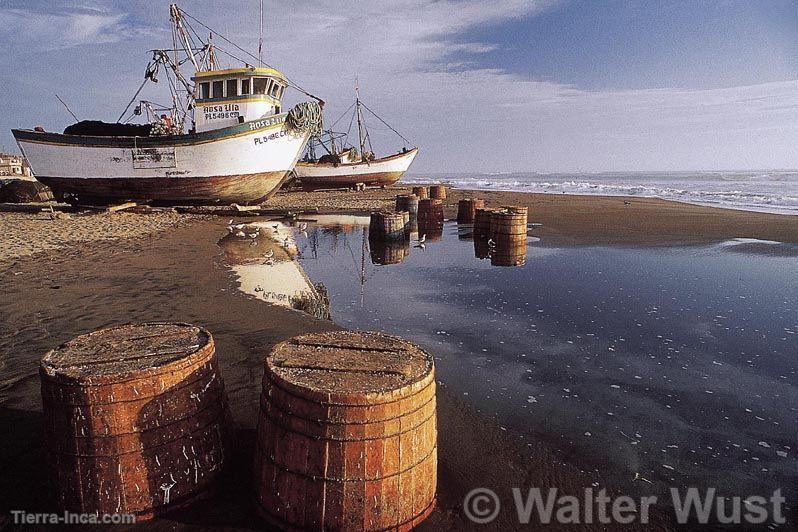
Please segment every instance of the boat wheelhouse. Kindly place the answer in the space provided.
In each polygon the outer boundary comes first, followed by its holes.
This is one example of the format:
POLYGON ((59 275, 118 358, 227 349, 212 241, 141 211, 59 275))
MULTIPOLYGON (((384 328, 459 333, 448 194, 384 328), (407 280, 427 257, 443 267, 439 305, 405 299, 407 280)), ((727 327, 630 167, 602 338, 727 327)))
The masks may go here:
POLYGON ((195 126, 197 132, 228 127, 270 115, 279 115, 282 111, 282 96, 288 86, 288 82, 282 73, 272 68, 263 68, 250 67, 245 68, 197 72, 192 79, 195 83, 195 126))
POLYGON ((169 9, 176 39, 174 50, 154 50, 141 87, 116 123, 85 121, 67 127, 63 133, 44 132, 41 128, 11 131, 38 180, 51 187, 58 199, 79 204, 106 203, 131 200, 164 203, 256 203, 265 200, 277 190, 294 167, 314 130, 320 126, 322 101, 301 103, 286 113, 282 107, 283 92, 290 86, 300 89, 272 67, 219 68, 215 53, 222 50, 210 42, 196 42, 197 31, 190 31, 189 16, 174 4, 169 9), (146 100, 140 100, 127 119, 123 120, 147 81, 157 82, 162 68, 173 100, 170 108, 160 108, 146 100), (184 76, 180 70, 183 64, 194 65, 193 77, 184 76), (130 120, 146 114, 147 124, 129 124, 130 120))

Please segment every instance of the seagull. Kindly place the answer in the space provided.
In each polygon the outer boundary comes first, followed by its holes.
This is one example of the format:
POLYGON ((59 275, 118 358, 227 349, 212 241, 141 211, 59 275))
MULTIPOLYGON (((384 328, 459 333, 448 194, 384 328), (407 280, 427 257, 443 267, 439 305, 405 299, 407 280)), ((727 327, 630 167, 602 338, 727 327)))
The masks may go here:
POLYGON ((640 480, 646 482, 650 484, 654 484, 651 481, 645 478, 638 473, 636 471, 634 479, 632 480, 635 481, 640 480))
POLYGON ((299 226, 300 231, 303 232, 307 230, 308 225, 306 222, 302 222, 299 226))
POLYGON ((234 228, 240 231, 241 230, 245 227, 245 224, 238 224, 233 226, 234 228))
POLYGON ((418 240, 419 243, 422 244, 426 241, 426 234, 423 234, 418 240))
POLYGON ((631 205, 631 202, 629 201, 624 201, 624 205, 631 205))
POLYGON ((235 234, 235 236, 241 238, 246 236, 244 232, 239 230, 235 234))
POLYGON ((262 255, 266 258, 270 258, 274 256, 274 251, 270 249, 262 255))

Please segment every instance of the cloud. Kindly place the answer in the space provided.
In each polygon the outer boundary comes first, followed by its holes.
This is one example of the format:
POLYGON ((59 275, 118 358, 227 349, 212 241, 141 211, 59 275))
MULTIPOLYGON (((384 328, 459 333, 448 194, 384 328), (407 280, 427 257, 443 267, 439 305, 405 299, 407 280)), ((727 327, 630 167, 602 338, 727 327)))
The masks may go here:
POLYGON ((50 9, 43 11, 20 8, 0 8, 0 39, 11 47, 24 46, 27 50, 44 51, 60 50, 82 45, 116 43, 147 32, 145 28, 137 27, 129 21, 129 17, 125 14, 109 10, 89 7, 74 7, 66 9, 50 9), (20 36, 28 37, 22 40, 20 36))
MULTIPOLYGON (((549 170, 574 171, 652 169, 729 169, 797 166, 798 126, 792 115, 798 102, 798 83, 783 82, 710 90, 661 89, 613 91, 589 91, 553 80, 544 81, 497 68, 482 68, 479 55, 496 50, 496 44, 462 38, 472 28, 493 28, 499 33, 511 21, 535 16, 558 5, 553 1, 409 0, 405 2, 374 0, 355 4, 343 1, 298 0, 289 4, 266 4, 264 59, 328 102, 328 118, 337 118, 352 102, 356 75, 365 103, 423 149, 413 168, 414 172, 544 171, 549 170)), ((168 1, 129 3, 118 9, 72 8, 28 14, 24 9, 0 9, 0 27, 15 26, 16 39, 0 34, 3 43, 12 43, 21 51, 11 55, 16 70, 30 61, 27 49, 44 46, 52 48, 98 42, 111 43, 115 61, 102 63, 94 48, 84 47, 80 59, 52 52, 52 68, 69 69, 81 62, 92 65, 80 82, 101 98, 77 91, 67 97, 85 112, 102 118, 101 109, 123 107, 140 83, 139 75, 107 82, 108 72, 138 73, 150 58, 140 53, 168 41, 168 1)), ((251 13, 253 17, 219 16, 218 3, 191 2, 182 6, 191 14, 250 50, 257 50, 257 3, 250 0, 225 2, 225 13, 251 13)), ((366 119, 380 152, 398 149, 402 143, 374 119, 366 119)), ((8 128, 25 124, 39 101, 20 102, 18 114, 0 118, 8 128)), ((35 83, 43 91, 50 79, 19 81, 7 78, 12 84, 35 83)), ((64 115, 57 103, 50 102, 54 118, 64 115)), ((140 96, 158 101, 160 96, 146 91, 140 96)), ((221 38, 213 39, 222 49, 229 48, 221 38)), ((33 97, 12 87, 24 99, 33 97)), ((35 120, 49 126, 44 115, 35 120)), ((306 98, 296 93, 293 100, 306 98)))

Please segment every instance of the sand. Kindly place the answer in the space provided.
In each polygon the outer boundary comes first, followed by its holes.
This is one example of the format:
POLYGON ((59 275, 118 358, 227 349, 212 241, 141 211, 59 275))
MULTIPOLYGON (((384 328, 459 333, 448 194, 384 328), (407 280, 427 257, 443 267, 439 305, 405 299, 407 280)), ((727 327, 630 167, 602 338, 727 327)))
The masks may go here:
MULTIPOLYGON (((42 488, 47 482, 36 362, 47 350, 79 334, 113 324, 147 321, 187 321, 205 326, 215 335, 235 428, 235 445, 231 447, 226 476, 210 504, 202 503, 147 523, 148 530, 250 529, 260 526, 251 507, 249 483, 263 357, 275 343, 298 334, 338 328, 333 322, 316 320, 301 312, 266 305, 237 291, 231 273, 224 267, 217 241, 224 235, 227 218, 164 214, 99 214, 52 220, 47 215, 0 213, 0 295, 0 425, 6 430, 0 431, 0 515, 7 516, 9 510, 48 511, 53 509, 42 488)), ((563 245, 604 244, 630 246, 704 242, 739 237, 798 242, 798 218, 705 208, 655 200, 613 198, 451 191, 446 210, 452 216, 458 199, 465 196, 485 197, 490 205, 525 204, 530 206, 530 220, 544 224, 537 232, 544 241, 563 245)), ((491 487, 510 505, 510 487, 557 486, 564 492, 580 494, 597 479, 560 459, 542 443, 532 447, 464 406, 446 390, 445 383, 439 387, 439 506, 422 530, 517 529, 513 512, 505 510, 491 527, 475 527, 463 516, 462 497, 475 486, 491 487)), ((279 194, 270 207, 289 209, 314 208, 325 210, 391 207, 394 196, 405 188, 360 192, 279 194)), ((654 525, 627 527, 623 530, 670 530, 666 516, 654 514, 654 525)), ((631 482, 626 486, 605 486, 613 493, 640 488, 631 482)), ((579 530, 605 530, 599 524, 579 530)))

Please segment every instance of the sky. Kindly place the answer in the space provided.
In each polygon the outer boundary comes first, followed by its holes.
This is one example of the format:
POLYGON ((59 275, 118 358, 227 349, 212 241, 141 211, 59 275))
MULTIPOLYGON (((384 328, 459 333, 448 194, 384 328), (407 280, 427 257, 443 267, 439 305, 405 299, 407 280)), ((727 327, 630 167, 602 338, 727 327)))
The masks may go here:
MULTIPOLYGON (((353 102, 356 77, 365 103, 421 149, 413 172, 551 172, 725 170, 798 168, 798 2, 785 0, 740 0, 662 1, 634 0, 371 0, 362 2, 309 0, 265 1, 264 60, 325 101, 328 124, 353 102)), ((58 132, 73 121, 54 94, 64 99, 79 118, 115 121, 140 85, 153 48, 172 47, 167 0, 124 0, 62 2, 55 0, 0 0, 0 43, 5 65, 0 71, 0 147, 16 151, 10 128, 41 126, 58 132)), ((185 0, 178 4, 188 13, 249 50, 257 50, 258 0, 205 1, 185 0)), ((379 155, 402 148, 402 141, 374 119, 366 116, 379 155)), ((168 102, 162 86, 147 86, 139 98, 168 102)), ((223 66, 240 64, 222 55, 223 66)), ((290 103, 304 98, 295 93, 290 103)))

